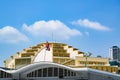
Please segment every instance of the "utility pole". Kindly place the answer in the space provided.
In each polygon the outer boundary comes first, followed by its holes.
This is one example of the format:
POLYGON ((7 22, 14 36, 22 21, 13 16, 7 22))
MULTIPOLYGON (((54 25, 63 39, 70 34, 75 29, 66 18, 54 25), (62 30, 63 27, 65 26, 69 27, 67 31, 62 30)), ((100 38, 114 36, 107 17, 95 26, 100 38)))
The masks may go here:
POLYGON ((87 53, 85 53, 85 67, 87 67, 87 57, 89 57, 93 54, 89 52, 87 53))

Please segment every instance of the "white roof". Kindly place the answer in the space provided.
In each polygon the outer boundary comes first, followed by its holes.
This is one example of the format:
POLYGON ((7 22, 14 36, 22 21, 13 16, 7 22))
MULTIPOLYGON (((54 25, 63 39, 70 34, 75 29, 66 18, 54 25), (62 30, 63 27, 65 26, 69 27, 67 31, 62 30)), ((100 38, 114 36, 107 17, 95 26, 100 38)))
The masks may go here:
MULTIPOLYGON (((7 69, 7 72, 14 73, 24 73, 28 71, 36 69, 35 70, 37 69, 51 67, 58 67, 67 69, 72 70, 79 73, 85 72, 89 73, 102 75, 107 76, 109 76, 120 77, 120 75, 108 72, 97 70, 89 68, 73 68, 63 65, 55 63, 50 62, 46 62, 42 61, 43 62, 38 62, 28 65, 17 70, 8 71, 7 69)), ((0 69, 1 70, 5 71, 6 70, 0 69)))

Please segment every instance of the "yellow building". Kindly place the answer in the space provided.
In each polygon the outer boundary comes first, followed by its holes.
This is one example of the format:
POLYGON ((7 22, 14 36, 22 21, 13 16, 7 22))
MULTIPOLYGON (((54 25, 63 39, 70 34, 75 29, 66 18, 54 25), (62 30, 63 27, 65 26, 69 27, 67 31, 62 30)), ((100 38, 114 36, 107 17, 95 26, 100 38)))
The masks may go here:
POLYGON ((85 53, 78 50, 79 49, 73 48, 73 47, 63 43, 61 43, 52 42, 48 44, 50 44, 50 51, 47 51, 45 47, 46 47, 45 44, 47 43, 42 43, 38 44, 35 46, 30 47, 25 49, 23 49, 23 51, 18 52, 14 55, 4 61, 5 65, 5 67, 10 68, 12 68, 17 69, 32 63, 43 61, 47 61, 60 64, 72 67, 72 68, 76 68, 87 67, 100 70, 106 71, 114 73, 118 73, 118 67, 116 66, 110 66, 109 61, 107 58, 95 57, 93 57, 85 56, 85 53))

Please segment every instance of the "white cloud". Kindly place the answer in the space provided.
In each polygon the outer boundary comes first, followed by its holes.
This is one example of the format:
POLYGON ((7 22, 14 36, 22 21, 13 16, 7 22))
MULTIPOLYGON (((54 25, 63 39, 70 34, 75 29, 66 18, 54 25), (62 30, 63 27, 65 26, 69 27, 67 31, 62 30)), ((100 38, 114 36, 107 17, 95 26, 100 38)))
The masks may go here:
POLYGON ((103 31, 110 31, 110 27, 109 29, 108 27, 103 25, 98 22, 89 21, 88 19, 82 19, 84 20, 80 19, 76 21, 71 22, 73 23, 71 24, 78 25, 84 27, 93 29, 103 31))
POLYGON ((7 26, 0 29, 0 42, 14 43, 17 43, 23 41, 24 42, 29 41, 29 40, 25 35, 21 33, 16 29, 10 26, 7 26))
POLYGON ((33 35, 35 36, 48 37, 50 38, 53 32, 53 36, 54 35, 56 39, 62 39, 63 40, 68 39, 73 36, 76 36, 81 35, 83 34, 79 31, 75 29, 71 29, 63 23, 58 20, 54 20, 46 21, 42 20, 44 21, 38 21, 33 24, 29 26, 28 27, 25 23, 23 26, 23 29, 27 31, 33 35))

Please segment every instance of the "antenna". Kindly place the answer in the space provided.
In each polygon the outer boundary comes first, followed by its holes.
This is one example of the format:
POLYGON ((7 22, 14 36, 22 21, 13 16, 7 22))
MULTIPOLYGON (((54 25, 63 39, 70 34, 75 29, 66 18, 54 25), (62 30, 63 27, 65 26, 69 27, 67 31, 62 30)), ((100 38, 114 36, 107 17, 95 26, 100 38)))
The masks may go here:
POLYGON ((51 38, 53 42, 56 42, 55 36, 53 32, 52 31, 51 38))
POLYGON ((53 40, 53 31, 52 33, 52 42, 53 40))

